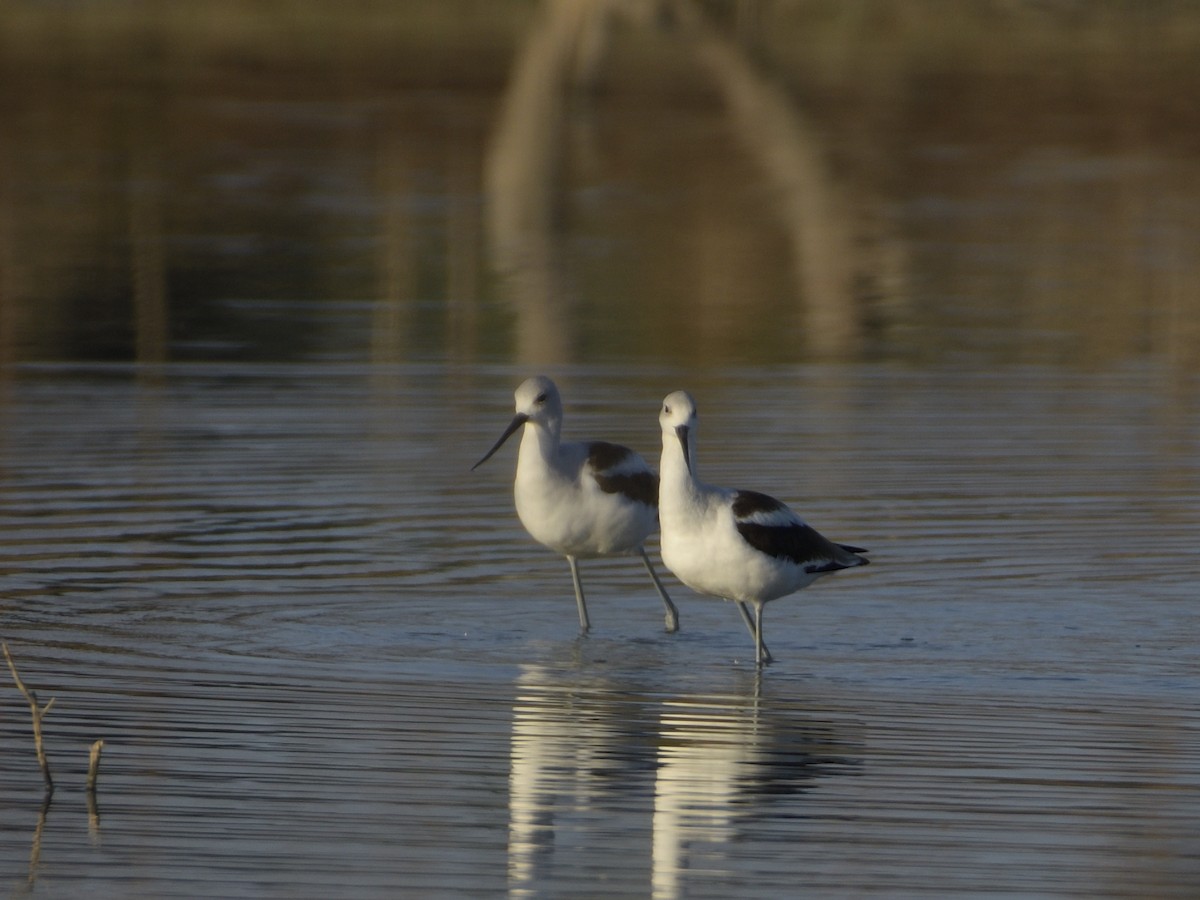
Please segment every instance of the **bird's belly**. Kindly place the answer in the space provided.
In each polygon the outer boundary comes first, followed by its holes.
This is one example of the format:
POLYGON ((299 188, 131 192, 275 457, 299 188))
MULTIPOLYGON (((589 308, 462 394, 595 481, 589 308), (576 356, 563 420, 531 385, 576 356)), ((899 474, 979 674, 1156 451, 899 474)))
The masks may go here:
POLYGON ((815 578, 789 561, 766 555, 747 545, 736 532, 725 534, 713 531, 688 535, 673 534, 669 528, 663 528, 661 544, 661 554, 665 565, 687 586, 701 593, 742 602, 766 602, 796 591, 810 583, 815 578))
POLYGON ((518 516, 528 533, 538 542, 560 554, 583 558, 636 553, 655 526, 655 515, 652 509, 613 495, 584 496, 579 492, 574 496, 566 492, 561 493, 516 491, 516 504, 518 516))

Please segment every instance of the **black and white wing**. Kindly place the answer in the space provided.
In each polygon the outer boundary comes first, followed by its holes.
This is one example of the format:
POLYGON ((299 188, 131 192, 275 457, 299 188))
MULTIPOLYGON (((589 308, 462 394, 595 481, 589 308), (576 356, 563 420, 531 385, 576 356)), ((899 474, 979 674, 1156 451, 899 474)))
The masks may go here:
POLYGON ((825 573, 868 564, 870 560, 858 554, 868 552, 861 548, 831 542, 806 523, 786 505, 772 497, 758 492, 741 490, 732 494, 732 510, 736 527, 743 539, 758 551, 776 558, 789 560, 811 574, 825 573))
POLYGON ((594 441, 587 444, 587 468, 602 491, 622 495, 638 503, 657 508, 659 480, 658 476, 636 452, 624 446, 602 441, 594 441))

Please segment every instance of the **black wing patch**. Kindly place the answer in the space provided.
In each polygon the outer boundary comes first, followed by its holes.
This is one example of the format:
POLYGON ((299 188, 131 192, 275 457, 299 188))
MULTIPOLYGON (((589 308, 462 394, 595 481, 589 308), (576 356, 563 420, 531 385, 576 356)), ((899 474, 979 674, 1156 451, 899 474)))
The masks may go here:
POLYGON ((831 572, 863 563, 861 557, 850 557, 808 525, 802 524, 778 526, 765 525, 749 522, 738 522, 737 531, 754 548, 770 556, 788 560, 802 567, 809 573, 831 572))
POLYGON ((739 490, 734 494, 732 508, 735 518, 740 519, 746 518, 758 513, 769 513, 787 509, 786 505, 773 497, 758 492, 745 490, 739 490))
POLYGON ((846 568, 869 564, 867 558, 856 555, 867 551, 858 548, 833 543, 810 526, 795 518, 785 504, 767 495, 751 491, 737 491, 733 498, 732 509, 739 534, 755 549, 770 556, 791 561, 811 574, 827 573, 846 568), (760 521, 745 521, 756 515, 766 517, 783 512, 780 524, 770 524, 760 521))
POLYGON ((601 472, 619 467, 623 463, 635 456, 634 451, 624 446, 602 441, 594 441, 587 444, 588 452, 588 463, 594 471, 601 472))
POLYGON ((634 465, 624 466, 628 471, 621 471, 623 464, 632 463, 638 459, 634 451, 620 445, 599 441, 588 444, 588 464, 597 483, 603 492, 620 494, 645 505, 658 508, 659 477, 647 468, 634 465))

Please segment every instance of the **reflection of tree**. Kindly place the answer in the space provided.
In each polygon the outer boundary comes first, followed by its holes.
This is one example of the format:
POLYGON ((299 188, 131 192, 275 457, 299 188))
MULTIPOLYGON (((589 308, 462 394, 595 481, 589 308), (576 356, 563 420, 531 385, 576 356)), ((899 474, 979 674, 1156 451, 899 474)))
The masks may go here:
POLYGON ((415 226, 405 207, 415 188, 405 177, 416 167, 413 161, 407 158, 405 134, 401 126, 382 127, 375 159, 379 182, 376 188, 380 201, 380 219, 378 227, 377 295, 371 311, 369 359, 382 367, 404 361, 411 349, 405 342, 414 330, 413 319, 417 276, 415 226))
POLYGON ((756 71, 739 48, 706 23, 693 3, 677 0, 675 5, 696 56, 724 96, 735 132, 748 152, 766 174, 774 190, 776 211, 790 242, 797 292, 804 313, 802 342, 810 349, 825 354, 843 353, 854 347, 862 325, 853 290, 853 227, 848 203, 830 168, 816 132, 788 95, 778 86, 756 71))
POLYGON ((428 148, 421 148, 412 136, 428 127, 421 103, 377 103, 372 115, 373 190, 377 204, 374 300, 370 308, 368 356, 383 369, 430 352, 433 341, 444 341, 444 352, 450 360, 473 360, 477 355, 482 329, 479 315, 481 236, 481 155, 478 131, 473 120, 458 106, 437 107, 446 140, 435 163, 444 205, 421 203, 426 188, 422 182, 430 165, 428 148), (430 283, 444 285, 444 321, 438 321, 424 312, 430 283), (444 249, 436 243, 444 238, 444 249))
POLYGON ((563 199, 567 125, 572 89, 592 72, 605 44, 609 18, 618 4, 615 0, 552 0, 545 4, 528 37, 512 73, 486 164, 486 188, 489 196, 488 227, 493 262, 505 279, 505 290, 516 312, 516 359, 527 362, 565 362, 574 355, 574 343, 570 285, 564 271, 559 224, 563 199))
POLYGON ((483 16, 462 17, 452 5, 421 0, 422 13, 399 15, 381 5, 299 17, 279 40, 261 43, 262 17, 229 5, 221 28, 199 28, 192 13, 110 23, 93 5, 23 4, 0 25, 15 76, 0 81, 0 358, 148 359, 165 352, 194 357, 295 359, 362 348, 362 328, 371 328, 374 359, 469 358, 477 341, 503 353, 499 313, 471 302, 499 288, 512 300, 520 358, 573 359, 585 342, 601 353, 793 360, 804 352, 851 355, 872 342, 891 357, 936 358, 968 352, 990 359, 1098 363, 1153 355, 1192 370, 1200 357, 1195 196, 1195 17, 1165 3, 1042 15, 1047 4, 833 4, 668 0, 546 0, 541 4, 489 4, 483 16), (595 126, 606 171, 587 195, 590 234, 623 247, 616 259, 580 253, 583 229, 563 230, 562 214, 581 126, 595 126), (581 117, 579 97, 604 61, 612 90, 587 98, 603 116, 581 117), (370 178, 372 110, 396 116, 370 178), (590 322, 575 316, 582 271, 597 281, 590 322), (478 285, 482 233, 504 278, 478 285), (717 106, 738 139, 734 153, 709 126, 717 106), (521 52, 509 71, 502 45, 521 29, 521 52), (75 22, 70 42, 56 37, 63 14, 75 22), (496 85, 506 85, 501 116, 493 117, 496 85), (634 202, 608 202, 632 185, 634 202), (481 219, 480 178, 490 201, 481 219), (364 314, 361 297, 381 299, 364 314))
POLYGON ((734 695, 689 695, 667 700, 618 682, 527 666, 520 673, 514 708, 509 786, 509 895, 519 897, 541 894, 556 871, 574 871, 572 852, 594 845, 597 813, 616 807, 623 815, 637 814, 653 774, 652 848, 651 877, 655 897, 673 897, 682 894, 690 861, 704 851, 719 856, 745 826, 769 816, 772 799, 800 793, 817 777, 847 770, 846 748, 831 726, 759 698, 757 681, 734 695))
MULTIPOLYGON (((13 174, 15 170, 12 159, 10 129, 0 129, 0 387, 7 382, 9 373, 8 363, 13 361, 17 328, 16 315, 23 294, 18 273, 18 255, 15 244, 16 234, 15 222, 16 206, 13 188, 13 174)), ((7 104, 0 104, 0 115, 4 115, 5 121, 11 121, 13 116, 7 114, 7 104)))
POLYGON ((132 295, 135 343, 134 352, 136 361, 145 364, 159 364, 167 361, 169 341, 168 289, 161 204, 165 190, 160 161, 162 139, 158 128, 157 109, 146 103, 135 103, 130 113, 132 124, 127 131, 129 176, 128 187, 130 260, 130 282, 132 295))
POLYGON ((802 303, 802 344, 821 354, 845 354, 858 344, 864 317, 855 305, 854 232, 850 204, 830 169, 816 132, 785 93, 751 66, 741 49, 708 25, 696 5, 683 0, 674 3, 548 0, 514 68, 488 158, 486 184, 490 202, 488 222, 493 261, 508 280, 509 294, 517 313, 517 357, 522 360, 561 361, 573 356, 573 326, 561 230, 569 98, 583 71, 594 71, 615 12, 638 24, 660 21, 654 10, 672 9, 685 43, 724 96, 733 128, 774 189, 775 207, 790 243, 797 295, 802 303))

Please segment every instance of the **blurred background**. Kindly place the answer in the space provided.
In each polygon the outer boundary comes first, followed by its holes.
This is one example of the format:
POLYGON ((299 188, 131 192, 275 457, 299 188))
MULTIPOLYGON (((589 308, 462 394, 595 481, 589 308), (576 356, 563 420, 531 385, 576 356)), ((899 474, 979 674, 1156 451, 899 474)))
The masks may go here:
POLYGON ((456 364, 668 363, 688 368, 833 360, 983 367, 1011 362, 1107 368, 1150 358, 1174 371, 1195 372, 1200 340, 1200 12, 1189 3, 1051 0, 419 0, 330 3, 317 0, 1 2, 0 24, 0 361, 444 361, 456 364))

